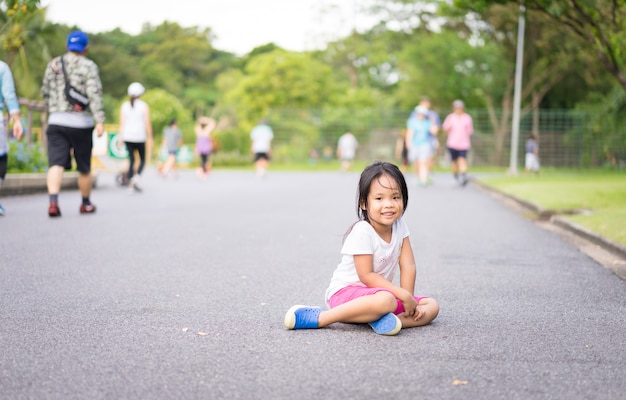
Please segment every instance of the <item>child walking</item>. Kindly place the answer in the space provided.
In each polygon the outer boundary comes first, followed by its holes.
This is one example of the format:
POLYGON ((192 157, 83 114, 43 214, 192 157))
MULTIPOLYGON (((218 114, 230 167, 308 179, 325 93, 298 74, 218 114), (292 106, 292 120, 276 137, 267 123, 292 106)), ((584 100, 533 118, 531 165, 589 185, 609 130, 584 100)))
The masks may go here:
POLYGON ((177 124, 177 120, 175 118, 170 120, 168 127, 165 128, 163 134, 163 143, 167 150, 168 155, 165 163, 162 167, 159 172, 161 176, 165 177, 171 169, 173 171, 176 178, 178 175, 176 168, 176 158, 181 145, 182 145, 182 134, 177 124))
POLYGON ((540 170, 539 151, 539 147, 537 137, 537 135, 532 132, 526 143, 525 165, 525 169, 526 173, 532 172, 538 175, 540 170))
POLYGON ((196 141, 196 150, 201 159, 201 163, 200 167, 197 171, 198 176, 203 180, 211 170, 211 165, 210 156, 213 149, 211 135, 216 126, 216 122, 215 119, 206 117, 200 117, 197 122, 195 127, 196 141))
POLYGON ((288 310, 284 318, 284 324, 287 329, 301 329, 320 328, 336 322, 351 323, 368 323, 376 333, 383 335, 396 335, 400 329, 425 325, 435 319, 439 311, 438 303, 432 298, 414 295, 416 268, 414 257, 409 239, 409 230, 402 217, 408 205, 408 191, 404 176, 397 166, 387 162, 375 162, 362 172, 358 186, 357 214, 359 219, 349 230, 344 239, 342 250, 342 258, 333 275, 325 296, 328 309, 314 306, 295 305, 288 310), (398 269, 400 274, 398 287, 392 282, 398 269))

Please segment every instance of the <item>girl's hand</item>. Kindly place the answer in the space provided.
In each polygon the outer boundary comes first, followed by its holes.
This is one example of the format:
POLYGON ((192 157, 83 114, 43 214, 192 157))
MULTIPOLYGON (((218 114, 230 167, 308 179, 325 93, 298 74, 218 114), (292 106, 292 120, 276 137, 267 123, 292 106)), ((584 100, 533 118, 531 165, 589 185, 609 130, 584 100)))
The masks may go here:
POLYGON ((413 312, 412 317, 414 321, 418 321, 419 319, 425 315, 425 311, 419 306, 416 306, 413 312))
POLYGON ((417 309, 417 302, 416 302, 414 297, 411 293, 407 291, 405 296, 401 299, 405 311, 405 315, 410 316, 408 317, 413 317, 416 315, 414 315, 417 309))

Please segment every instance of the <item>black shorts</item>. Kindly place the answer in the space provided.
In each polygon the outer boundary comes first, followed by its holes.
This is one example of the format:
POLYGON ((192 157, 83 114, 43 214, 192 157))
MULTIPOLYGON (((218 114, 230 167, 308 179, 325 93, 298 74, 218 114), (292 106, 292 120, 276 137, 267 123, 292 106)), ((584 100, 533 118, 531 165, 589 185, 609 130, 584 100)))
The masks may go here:
POLYGON ((268 153, 264 152, 258 152, 260 153, 255 153, 254 160, 255 161, 257 161, 261 159, 268 160, 269 162, 270 158, 270 157, 268 153))
POLYGON ((8 163, 8 154, 3 154, 5 155, 0 156, 0 182, 1 184, 4 180, 6 176, 8 163))
POLYGON ((467 157, 468 150, 459 150, 451 148, 448 148, 452 161, 456 161, 458 158, 462 158, 466 159, 467 157))
POLYGON ((73 128, 54 125, 49 125, 46 132, 48 143, 48 153, 49 167, 56 166, 60 166, 70 170, 71 166, 70 150, 73 149, 74 158, 76 162, 78 171, 85 174, 90 172, 91 168, 91 160, 93 141, 93 127, 89 128, 73 128))

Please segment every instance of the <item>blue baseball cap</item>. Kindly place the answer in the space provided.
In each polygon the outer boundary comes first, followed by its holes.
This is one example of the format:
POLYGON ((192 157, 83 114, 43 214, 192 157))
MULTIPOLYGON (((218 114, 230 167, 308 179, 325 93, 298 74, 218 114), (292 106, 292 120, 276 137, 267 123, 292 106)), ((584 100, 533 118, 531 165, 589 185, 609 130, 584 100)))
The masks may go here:
POLYGON ((85 32, 79 31, 74 31, 69 34, 67 41, 67 50, 76 52, 81 53, 84 51, 88 44, 88 38, 85 32))

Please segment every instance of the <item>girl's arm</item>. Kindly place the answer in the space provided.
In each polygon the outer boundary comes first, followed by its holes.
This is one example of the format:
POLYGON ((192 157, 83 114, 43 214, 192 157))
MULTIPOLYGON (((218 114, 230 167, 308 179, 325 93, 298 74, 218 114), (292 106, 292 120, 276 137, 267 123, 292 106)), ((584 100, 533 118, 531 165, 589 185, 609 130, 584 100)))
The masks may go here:
POLYGON ((407 291, 414 295, 414 290, 416 275, 416 268, 415 261, 410 242, 408 236, 403 239, 400 257, 399 256, 400 274, 400 286, 407 291))
MULTIPOLYGON (((377 273, 373 271, 373 256, 370 254, 365 254, 363 255, 354 255, 354 261, 357 273, 361 282, 362 282, 368 287, 374 287, 387 289, 393 293, 396 298, 401 300, 405 306, 405 310, 414 310, 417 304, 412 305, 412 308, 406 308, 408 304, 411 307, 411 302, 415 303, 413 295, 413 288, 409 291, 403 287, 399 287, 384 278, 377 273)), ((403 252, 405 246, 403 244, 403 252)))
POLYGON ((407 315, 412 316, 414 320, 420 319, 423 314, 417 308, 418 305, 414 297, 414 291, 416 276, 416 267, 415 260, 410 241, 408 236, 403 239, 400 257, 399 256, 400 274, 400 286, 412 295, 408 301, 403 301, 404 310, 407 315))

